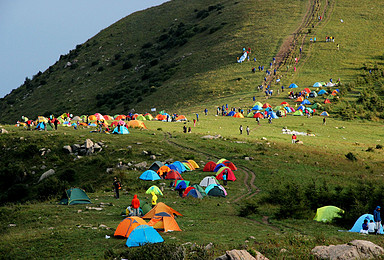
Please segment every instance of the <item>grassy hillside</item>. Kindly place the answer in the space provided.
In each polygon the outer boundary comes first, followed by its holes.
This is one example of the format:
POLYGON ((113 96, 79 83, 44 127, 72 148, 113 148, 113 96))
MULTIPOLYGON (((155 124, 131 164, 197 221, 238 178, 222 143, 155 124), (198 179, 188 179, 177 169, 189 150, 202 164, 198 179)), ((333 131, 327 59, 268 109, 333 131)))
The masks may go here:
POLYGON ((257 64, 266 64, 277 52, 282 42, 299 24, 305 12, 309 2, 301 0, 283 1, 195 1, 186 3, 185 1, 171 1, 158 7, 135 13, 107 28, 88 41, 77 46, 43 73, 39 73, 1 100, 1 121, 13 122, 24 114, 34 117, 40 114, 60 114, 66 111, 77 114, 106 113, 127 113, 131 108, 148 110, 152 107, 165 108, 189 105, 220 95, 252 90, 262 79, 262 75, 249 75, 250 65, 236 64, 236 57, 241 56, 243 47, 252 48, 252 57, 257 57, 257 64))

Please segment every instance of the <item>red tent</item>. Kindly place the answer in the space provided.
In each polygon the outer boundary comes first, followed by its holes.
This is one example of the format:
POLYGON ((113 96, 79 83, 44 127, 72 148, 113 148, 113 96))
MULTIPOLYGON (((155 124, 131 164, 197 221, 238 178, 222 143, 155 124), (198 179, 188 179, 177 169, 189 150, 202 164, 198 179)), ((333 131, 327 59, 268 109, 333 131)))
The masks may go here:
POLYGON ((166 175, 165 179, 178 180, 183 180, 183 179, 179 172, 174 170, 170 170, 166 175))
POLYGON ((226 172, 227 174, 227 180, 230 181, 235 181, 236 179, 235 175, 234 174, 230 168, 228 167, 222 167, 218 172, 217 177, 216 175, 216 179, 221 180, 223 180, 223 173, 226 172))
POLYGON ((206 172, 213 172, 216 166, 216 163, 212 161, 210 161, 204 166, 203 171, 206 172))
POLYGON ((190 186, 186 188, 182 196, 182 197, 186 197, 190 190, 195 189, 194 187, 190 186))
POLYGON ((231 161, 227 160, 223 162, 222 162, 225 166, 229 167, 232 171, 236 171, 237 169, 237 168, 231 161))

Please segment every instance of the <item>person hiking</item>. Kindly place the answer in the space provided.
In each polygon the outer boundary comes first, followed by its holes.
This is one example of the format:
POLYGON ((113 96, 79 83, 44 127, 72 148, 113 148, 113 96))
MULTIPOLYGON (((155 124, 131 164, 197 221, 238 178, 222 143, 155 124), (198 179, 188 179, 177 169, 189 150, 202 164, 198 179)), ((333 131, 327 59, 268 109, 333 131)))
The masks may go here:
POLYGON ((151 192, 152 198, 151 203, 152 201, 152 208, 156 206, 158 197, 157 196, 154 192, 151 192))
POLYGON ((240 134, 242 134, 243 130, 243 126, 241 125, 240 124, 239 131, 240 129, 240 134))
POLYGON ((381 207, 379 206, 377 206, 373 213, 375 225, 375 232, 377 235, 380 231, 381 225, 381 220, 380 211, 381 207))
POLYGON ((135 194, 131 202, 131 204, 133 211, 133 216, 139 216, 140 200, 138 199, 136 194, 135 194))
POLYGON ((246 128, 247 135, 249 135, 250 131, 250 129, 248 125, 246 128))
POLYGON ((114 180, 113 185, 116 199, 119 199, 119 190, 121 189, 121 185, 120 181, 117 180, 117 177, 114 177, 114 180))

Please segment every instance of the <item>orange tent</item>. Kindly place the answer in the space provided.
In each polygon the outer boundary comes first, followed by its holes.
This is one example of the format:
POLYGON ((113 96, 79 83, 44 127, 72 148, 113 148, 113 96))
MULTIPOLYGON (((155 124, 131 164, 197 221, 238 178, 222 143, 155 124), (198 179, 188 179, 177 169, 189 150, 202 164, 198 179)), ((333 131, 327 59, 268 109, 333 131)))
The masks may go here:
POLYGON ((301 102, 305 99, 301 96, 297 98, 295 102, 301 102))
POLYGON ((154 118, 160 121, 166 120, 167 118, 167 116, 165 115, 159 114, 154 118))
POLYGON ((173 216, 173 215, 170 214, 166 212, 161 212, 154 215, 154 216, 148 223, 149 226, 153 226, 153 228, 166 232, 171 231, 181 231, 181 230, 173 216))
POLYGON ((181 214, 175 210, 165 204, 161 202, 160 202, 146 214, 141 218, 146 219, 151 219, 158 213, 165 212, 173 216, 173 214, 181 216, 183 215, 181 214))
POLYGON ((90 115, 88 118, 89 121, 92 121, 97 120, 96 116, 94 115, 90 115))
POLYGON ((187 118, 183 115, 178 115, 180 116, 176 117, 176 121, 187 121, 187 118))
POLYGON ((109 115, 105 115, 102 117, 106 120, 113 120, 109 115))
POLYGON ((128 121, 126 125, 129 128, 140 128, 147 129, 147 128, 143 122, 139 120, 130 120, 132 121, 128 121))
POLYGON ((161 176, 165 173, 167 173, 171 171, 171 170, 168 166, 164 165, 162 166, 161 166, 157 172, 158 175, 161 176))
POLYGON ((329 99, 325 99, 324 104, 327 104, 331 103, 329 99))
POLYGON ((118 121, 124 119, 126 119, 126 116, 124 115, 120 115, 116 117, 115 120, 118 121))
POLYGON ((334 96, 338 94, 338 91, 337 90, 333 90, 331 94, 332 95, 334 96))
POLYGON ((237 113, 232 117, 239 118, 244 118, 244 115, 238 112, 239 113, 237 113))
POLYGON ((309 88, 305 88, 304 91, 309 94, 311 92, 309 88))
POLYGON ((128 238, 128 237, 133 230, 134 229, 138 226, 143 225, 147 225, 147 223, 142 219, 138 217, 127 217, 119 224, 114 234, 115 238, 116 236, 120 236, 128 238))

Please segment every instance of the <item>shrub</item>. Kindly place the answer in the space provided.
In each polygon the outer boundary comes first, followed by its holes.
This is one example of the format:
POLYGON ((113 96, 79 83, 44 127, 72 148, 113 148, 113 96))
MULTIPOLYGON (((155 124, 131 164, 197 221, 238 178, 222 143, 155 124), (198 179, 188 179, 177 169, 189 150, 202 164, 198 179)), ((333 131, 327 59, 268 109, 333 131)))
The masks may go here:
POLYGON ((376 149, 382 149, 384 147, 382 145, 378 144, 376 145, 376 149))
POLYGON ((91 63, 91 67, 95 66, 99 64, 99 61, 94 61, 91 63))
POLYGON ((123 63, 123 70, 125 70, 130 68, 134 65, 129 61, 127 61, 123 63))
POLYGON ((246 217, 253 214, 257 214, 259 211, 257 203, 254 201, 246 201, 242 206, 239 211, 239 216, 244 217, 246 217))
POLYGON ((143 44, 142 49, 144 49, 152 47, 154 45, 150 42, 146 42, 148 43, 143 44))
POLYGON ((101 67, 97 67, 99 68, 96 70, 100 72, 104 70, 103 66, 99 66, 101 67))
POLYGON ((352 161, 357 161, 357 157, 351 152, 349 152, 349 153, 345 155, 347 159, 351 160, 352 161))

